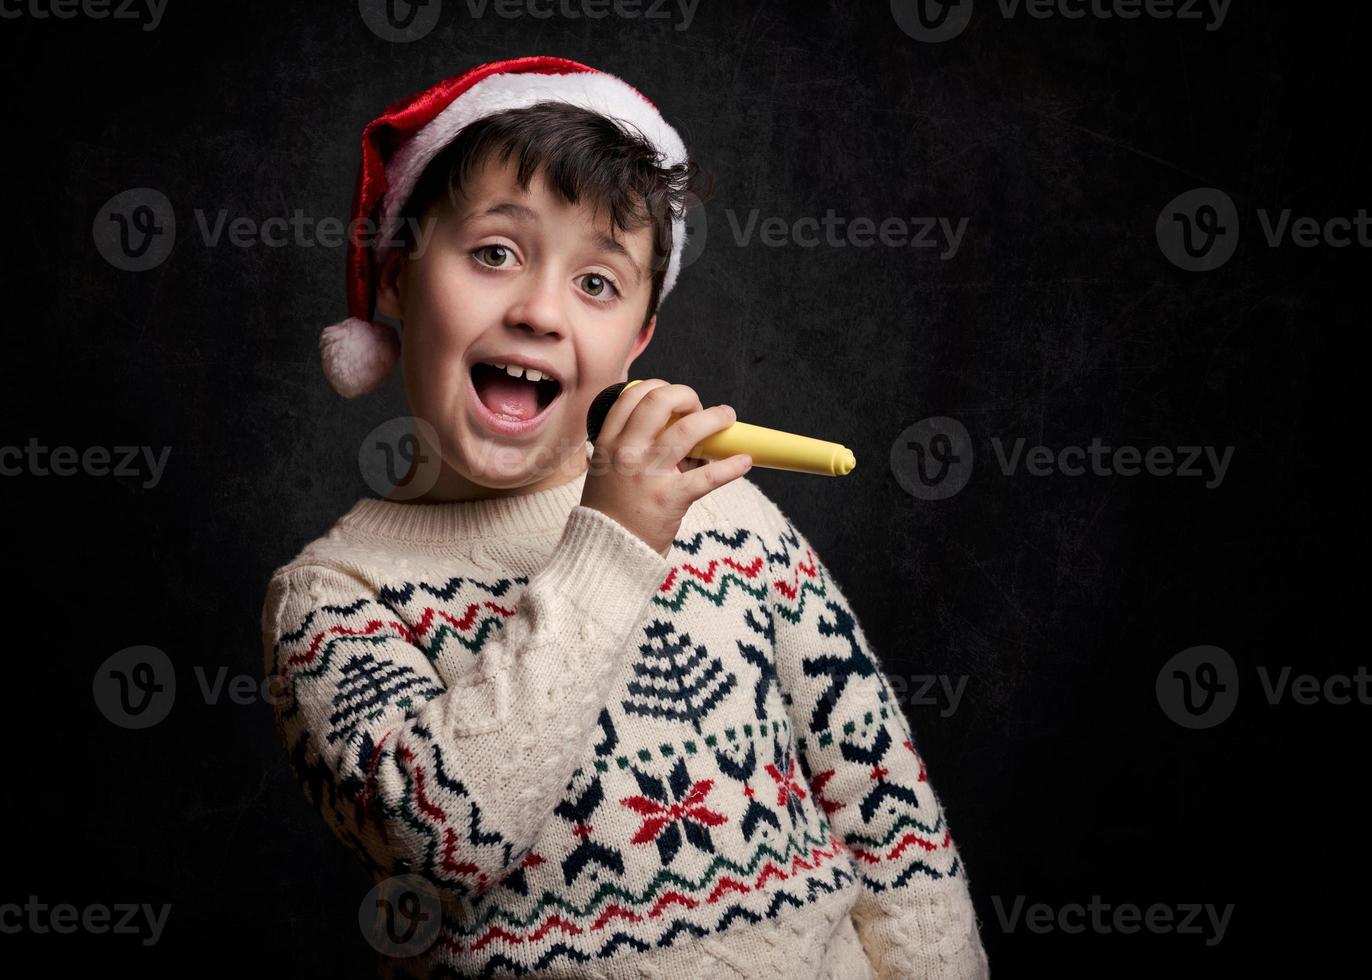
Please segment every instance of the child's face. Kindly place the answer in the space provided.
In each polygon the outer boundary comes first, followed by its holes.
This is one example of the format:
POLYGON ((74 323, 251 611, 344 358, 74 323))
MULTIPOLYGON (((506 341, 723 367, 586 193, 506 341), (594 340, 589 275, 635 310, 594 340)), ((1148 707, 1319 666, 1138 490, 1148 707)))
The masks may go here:
POLYGON ((401 363, 411 412, 432 424, 441 441, 442 473, 429 499, 462 499, 480 495, 481 488, 534 490, 562 483, 585 470, 586 413, 592 399, 606 386, 627 379, 627 368, 652 338, 656 317, 642 327, 651 288, 651 228, 617 234, 626 254, 606 245, 610 219, 604 208, 593 222, 590 204, 569 205, 547 186, 539 170, 526 193, 517 186, 513 160, 474 172, 462 194, 436 201, 423 220, 436 223, 420 254, 404 258, 395 252, 384 260, 378 288, 377 310, 403 321, 401 363), (561 384, 555 388, 477 364, 539 363, 561 384))

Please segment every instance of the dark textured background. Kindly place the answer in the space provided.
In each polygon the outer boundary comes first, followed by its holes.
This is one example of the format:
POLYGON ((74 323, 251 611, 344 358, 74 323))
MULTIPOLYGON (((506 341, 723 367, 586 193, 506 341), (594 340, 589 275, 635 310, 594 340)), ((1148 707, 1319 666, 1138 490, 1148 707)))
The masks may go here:
POLYGON ((1367 904, 1363 806, 1369 705, 1266 706, 1251 678, 1257 664, 1326 676, 1355 669, 1366 593, 1365 248, 1266 248, 1252 215, 1261 206, 1325 218, 1372 206, 1366 186, 1365 13, 1351 6, 1235 3, 1220 31, 1178 21, 1004 20, 983 0, 966 34, 945 44, 920 44, 897 29, 886 4, 701 3, 693 21, 476 19, 450 1, 435 31, 410 45, 380 42, 351 4, 171 3, 157 31, 112 21, 0 20, 7 142, 4 283, 11 324, 1 444, 172 446, 165 478, 151 491, 126 478, 5 477, 9 573, 3 809, 11 848, 0 877, 0 901, 172 903, 167 932, 150 950, 128 936, 3 936, 0 949, 157 975, 362 975, 370 955, 354 920, 369 881, 306 805, 272 733, 269 706, 195 705, 192 665, 260 676, 258 622, 267 576, 365 493, 356 447, 373 425, 406 412, 400 382, 352 404, 331 394, 318 365, 318 330, 343 315, 341 249, 203 247, 191 211, 348 217, 361 127, 391 101, 481 61, 532 53, 561 54, 622 75, 655 100, 717 182, 705 252, 685 271, 636 374, 681 380, 750 421, 847 442, 860 466, 843 481, 756 470, 750 475, 807 534, 851 599, 889 673, 968 675, 960 710, 907 709, 967 865, 995 976, 1227 972, 1258 955, 1264 972, 1297 963, 1316 975, 1360 940, 1367 904), (1035 443, 1236 446, 1222 487, 1180 478, 1000 475, 989 438, 1035 443), (1236 903, 1224 942, 1180 935, 1006 934, 992 900, 1236 903), (917 249, 736 246, 727 214, 968 217, 967 237, 951 262, 917 249), (92 672, 113 651, 152 643, 175 660, 184 693, 167 722, 142 733, 112 727, 92 704, 92 672), (1236 257, 1214 273, 1184 273, 1161 256, 1152 229, 1164 203, 1198 185, 1227 190, 1245 223, 1236 257), (1246 674, 1237 713, 1216 729, 1186 731, 1160 711, 1153 682, 1169 656, 1200 643, 1226 648, 1246 674), (91 222, 107 198, 138 185, 158 188, 174 203, 182 235, 167 262, 145 274, 115 270, 93 248, 91 222), (972 482, 948 501, 918 501, 898 486, 887 458, 898 432, 929 415, 959 418, 977 446, 972 482))

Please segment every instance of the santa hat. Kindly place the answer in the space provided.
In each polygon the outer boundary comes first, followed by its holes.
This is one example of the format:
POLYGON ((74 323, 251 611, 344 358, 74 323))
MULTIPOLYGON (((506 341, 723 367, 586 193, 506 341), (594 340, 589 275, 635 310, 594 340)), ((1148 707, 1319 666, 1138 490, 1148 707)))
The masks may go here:
MULTIPOLYGON (((374 390, 386 382, 398 359, 400 339, 393 327, 373 321, 376 277, 383 243, 392 240, 400 225, 399 215, 427 163, 467 125, 486 116, 544 101, 560 101, 597 112, 642 135, 660 154, 659 166, 670 167, 687 162, 683 140, 646 97, 618 77, 561 57, 531 56, 483 64, 392 104, 363 130, 361 160, 354 193, 352 217, 356 223, 372 218, 381 232, 370 246, 357 233, 349 236, 346 254, 347 319, 324 328, 320 341, 323 369, 334 390, 350 399, 374 390)), ((684 218, 672 217, 673 246, 658 301, 666 297, 677 279, 686 232, 684 218)))

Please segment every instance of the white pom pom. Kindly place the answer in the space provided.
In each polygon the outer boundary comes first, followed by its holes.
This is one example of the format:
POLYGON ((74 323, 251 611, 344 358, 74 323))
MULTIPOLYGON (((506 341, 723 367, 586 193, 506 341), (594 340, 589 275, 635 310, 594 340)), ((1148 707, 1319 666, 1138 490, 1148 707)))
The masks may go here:
POLYGON ((320 349, 324 373, 336 392, 346 398, 354 398, 368 393, 382 386, 393 371, 399 355, 400 341, 398 333, 391 327, 350 316, 343 321, 326 327, 321 334, 320 349))

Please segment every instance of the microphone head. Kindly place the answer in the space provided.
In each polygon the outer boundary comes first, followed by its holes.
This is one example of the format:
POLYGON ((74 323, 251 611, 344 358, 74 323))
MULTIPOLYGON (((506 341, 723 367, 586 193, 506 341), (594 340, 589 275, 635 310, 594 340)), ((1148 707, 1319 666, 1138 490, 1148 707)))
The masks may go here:
POLYGON ((623 389, 629 385, 630 381, 616 383, 605 388, 592 400, 587 415, 587 437, 593 444, 599 434, 609 410, 616 401, 623 389))

